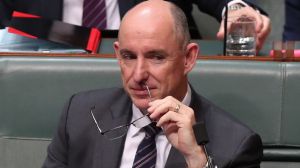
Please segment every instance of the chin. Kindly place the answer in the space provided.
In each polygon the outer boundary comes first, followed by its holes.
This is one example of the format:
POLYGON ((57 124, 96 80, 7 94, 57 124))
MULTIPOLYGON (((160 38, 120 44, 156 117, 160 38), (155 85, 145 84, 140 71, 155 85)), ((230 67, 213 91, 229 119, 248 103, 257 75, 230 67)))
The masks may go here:
POLYGON ((149 107, 148 102, 149 104, 149 100, 142 99, 138 100, 140 99, 133 99, 132 102, 133 100, 133 104, 135 104, 135 106, 141 110, 147 109, 149 107))

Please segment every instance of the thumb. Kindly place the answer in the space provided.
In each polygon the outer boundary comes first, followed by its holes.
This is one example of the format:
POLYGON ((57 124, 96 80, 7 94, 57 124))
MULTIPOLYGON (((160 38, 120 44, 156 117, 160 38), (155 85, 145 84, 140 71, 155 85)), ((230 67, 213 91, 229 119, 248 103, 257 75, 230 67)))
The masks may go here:
POLYGON ((223 19, 220 25, 219 30, 217 33, 217 38, 219 39, 223 39, 224 37, 224 21, 223 19))

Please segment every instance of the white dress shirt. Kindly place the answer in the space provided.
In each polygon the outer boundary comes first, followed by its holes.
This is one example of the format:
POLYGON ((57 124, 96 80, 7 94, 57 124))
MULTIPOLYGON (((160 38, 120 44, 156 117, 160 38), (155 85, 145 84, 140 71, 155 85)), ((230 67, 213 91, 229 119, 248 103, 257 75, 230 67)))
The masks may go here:
MULTIPOLYGON (((141 129, 142 127, 147 125, 151 122, 149 118, 145 117, 142 122, 138 122, 139 125, 138 128, 132 125, 131 124, 128 130, 124 147, 121 161, 120 168, 125 168, 132 167, 134 160, 134 159, 138 146, 141 142, 145 136, 145 132, 141 129)), ((172 146, 167 139, 167 137, 165 136, 163 131, 157 135, 155 139, 156 141, 157 153, 157 157, 156 168, 161 168, 165 167, 166 162, 169 155, 170 150, 172 146)), ((132 108, 133 114, 132 118, 131 122, 132 121, 144 115, 142 113, 133 103, 132 108)), ((183 104, 188 105, 190 104, 191 100, 191 90, 189 86, 188 85, 188 90, 182 102, 183 104)))
MULTIPOLYGON (((63 21, 67 23, 78 25, 82 25, 83 4, 83 2, 85 0, 64 0, 63 9, 63 21)), ((118 1, 116 0, 105 0, 106 6, 107 25, 106 29, 115 30, 119 29, 120 23, 120 15, 118 1)))

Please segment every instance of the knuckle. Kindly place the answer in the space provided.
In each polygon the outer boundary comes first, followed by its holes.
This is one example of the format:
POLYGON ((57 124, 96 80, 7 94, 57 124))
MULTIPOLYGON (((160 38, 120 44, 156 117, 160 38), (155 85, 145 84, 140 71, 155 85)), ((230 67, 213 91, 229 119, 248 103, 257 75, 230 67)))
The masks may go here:
POLYGON ((166 98, 167 100, 171 100, 172 98, 172 96, 167 96, 166 98))

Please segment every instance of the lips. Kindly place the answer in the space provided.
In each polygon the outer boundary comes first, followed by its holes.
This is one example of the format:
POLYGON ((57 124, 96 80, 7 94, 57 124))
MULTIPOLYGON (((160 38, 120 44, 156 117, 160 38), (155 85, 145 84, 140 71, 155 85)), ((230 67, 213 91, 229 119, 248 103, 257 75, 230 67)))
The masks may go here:
POLYGON ((132 93, 132 94, 143 97, 149 97, 147 89, 142 89, 144 88, 140 89, 132 88, 130 89, 132 93))

